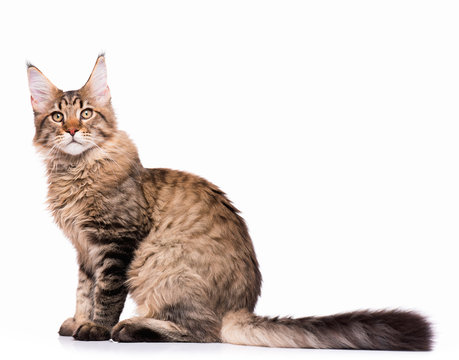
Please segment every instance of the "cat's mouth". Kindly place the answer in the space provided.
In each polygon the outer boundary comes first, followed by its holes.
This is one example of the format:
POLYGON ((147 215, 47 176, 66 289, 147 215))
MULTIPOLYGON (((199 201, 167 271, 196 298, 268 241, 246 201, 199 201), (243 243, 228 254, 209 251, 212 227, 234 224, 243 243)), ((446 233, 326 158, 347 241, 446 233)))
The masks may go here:
POLYGON ((89 144, 86 144, 72 138, 72 140, 67 142, 66 145, 63 146, 62 150, 67 153, 72 155, 76 155, 80 154, 86 150, 90 147, 89 144))

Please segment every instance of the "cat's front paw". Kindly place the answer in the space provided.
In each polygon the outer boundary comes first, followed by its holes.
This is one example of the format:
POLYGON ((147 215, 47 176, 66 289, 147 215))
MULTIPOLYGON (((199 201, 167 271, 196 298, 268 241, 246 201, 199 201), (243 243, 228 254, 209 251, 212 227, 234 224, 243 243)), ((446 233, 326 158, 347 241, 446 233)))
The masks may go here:
POLYGON ((74 318, 73 317, 65 320, 62 324, 58 332, 59 335, 64 336, 72 336, 74 333, 77 327, 77 324, 74 318))
POLYGON ((80 324, 78 328, 74 331, 73 336, 76 340, 87 341, 102 341, 110 339, 110 330, 104 326, 98 325, 92 322, 88 321, 80 324))

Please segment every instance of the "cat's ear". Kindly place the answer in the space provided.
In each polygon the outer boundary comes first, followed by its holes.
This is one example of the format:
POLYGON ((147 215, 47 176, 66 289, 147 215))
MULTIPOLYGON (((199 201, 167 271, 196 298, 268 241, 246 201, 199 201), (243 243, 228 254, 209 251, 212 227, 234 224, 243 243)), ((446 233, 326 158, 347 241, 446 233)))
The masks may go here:
POLYGON ((34 66, 30 65, 28 67, 28 79, 29 87, 31 95, 31 103, 34 111, 40 113, 45 112, 48 107, 50 102, 54 100, 56 96, 59 91, 59 89, 52 84, 43 74, 39 69, 34 66))
POLYGON ((111 96, 109 88, 107 82, 107 73, 105 59, 104 55, 100 55, 97 59, 96 63, 90 76, 87 82, 83 87, 88 93, 89 97, 93 98, 97 102, 103 105, 110 101, 111 96))

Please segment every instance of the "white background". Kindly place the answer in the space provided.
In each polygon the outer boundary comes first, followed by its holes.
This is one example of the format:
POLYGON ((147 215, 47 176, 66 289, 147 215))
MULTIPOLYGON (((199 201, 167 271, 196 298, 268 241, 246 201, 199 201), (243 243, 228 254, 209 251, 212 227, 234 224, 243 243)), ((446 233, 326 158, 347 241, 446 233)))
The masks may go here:
MULTIPOLYGON (((458 167, 459 27, 457 2, 431 1, 233 1, 139 1, 3 2, 0 9, 1 193, 1 241, 0 356, 5 359, 38 357, 55 358, 229 358, 249 356, 253 358, 416 358, 445 359, 458 350, 458 258, 459 174, 458 167), (256 310, 260 315, 320 315, 366 308, 411 308, 426 314, 436 326, 436 347, 432 353, 367 352, 267 349, 217 344, 143 344, 85 343, 57 337, 60 322, 73 314, 77 271, 75 253, 46 210, 46 180, 42 163, 31 144, 34 130, 26 77, 26 59, 40 68, 58 87, 67 90, 83 86, 100 51, 106 51, 110 87, 120 126, 135 139, 144 167, 167 167, 185 170, 204 176, 227 192, 248 222, 264 277, 263 291, 256 310)), ((136 307, 129 301, 122 317, 132 316, 136 307)))

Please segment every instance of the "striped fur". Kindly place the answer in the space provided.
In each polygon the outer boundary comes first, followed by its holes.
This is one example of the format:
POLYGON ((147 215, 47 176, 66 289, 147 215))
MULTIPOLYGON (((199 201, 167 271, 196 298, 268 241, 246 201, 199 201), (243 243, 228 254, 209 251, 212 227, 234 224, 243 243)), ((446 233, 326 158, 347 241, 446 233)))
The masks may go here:
POLYGON ((431 334, 429 325, 422 316, 410 312, 396 311, 357 312, 326 317, 294 319, 264 318, 254 315, 253 311, 260 292, 261 277, 252 243, 246 226, 238 211, 219 188, 198 176, 168 169, 146 169, 141 165, 135 146, 124 132, 118 130, 107 84, 105 58, 100 56, 87 83, 79 90, 65 92, 57 88, 33 65, 28 68, 31 101, 35 116, 35 145, 45 160, 49 184, 48 203, 56 222, 73 244, 77 252, 79 268, 76 308, 74 316, 64 321, 59 331, 62 336, 72 336, 79 340, 151 341, 200 342, 224 342, 247 345, 287 347, 410 350, 429 350, 431 345, 431 334), (128 291, 137 304, 139 317, 118 322, 128 291))
POLYGON ((296 319, 288 318, 275 318, 259 317, 244 310, 236 312, 231 312, 225 315, 222 326, 221 335, 222 341, 235 344, 274 347, 331 349, 404 350, 430 350, 431 345, 430 340, 432 336, 430 326, 424 318, 416 313, 396 310, 376 311, 360 311, 336 315, 320 317, 308 317, 296 319))

